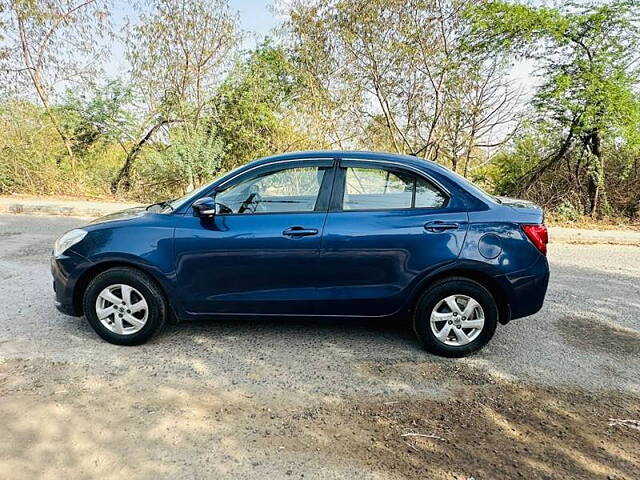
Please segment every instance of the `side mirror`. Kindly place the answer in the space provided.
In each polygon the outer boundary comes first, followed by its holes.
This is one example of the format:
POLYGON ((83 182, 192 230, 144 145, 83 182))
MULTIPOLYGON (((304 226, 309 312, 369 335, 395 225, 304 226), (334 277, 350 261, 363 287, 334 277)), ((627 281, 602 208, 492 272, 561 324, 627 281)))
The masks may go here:
POLYGON ((199 217, 208 218, 212 218, 216 213, 216 207, 215 200, 211 197, 204 197, 197 200, 192 204, 192 208, 195 216, 199 217))

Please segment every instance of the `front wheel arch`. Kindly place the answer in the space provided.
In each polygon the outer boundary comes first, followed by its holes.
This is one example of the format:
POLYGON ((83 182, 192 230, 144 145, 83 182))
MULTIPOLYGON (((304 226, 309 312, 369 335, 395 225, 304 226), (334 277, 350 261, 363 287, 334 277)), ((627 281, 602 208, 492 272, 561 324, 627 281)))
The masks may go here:
POLYGON ((170 321, 175 322, 177 318, 174 307, 162 283, 158 281, 152 273, 134 263, 123 261, 104 261, 94 265, 82 274, 76 282, 73 297, 73 303, 75 311, 80 315, 84 315, 83 306, 83 299, 87 288, 92 279, 101 273, 110 269, 120 267, 133 269, 142 273, 154 281, 163 295, 166 304, 170 315, 170 321))

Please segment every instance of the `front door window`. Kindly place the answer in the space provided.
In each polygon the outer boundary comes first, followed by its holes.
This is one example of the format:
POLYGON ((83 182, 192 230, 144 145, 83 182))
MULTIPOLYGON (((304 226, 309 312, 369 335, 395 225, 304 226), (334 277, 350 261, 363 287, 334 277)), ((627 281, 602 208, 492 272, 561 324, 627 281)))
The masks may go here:
POLYGON ((216 195, 216 202, 222 214, 282 213, 295 212, 311 212, 315 210, 319 192, 327 167, 314 167, 289 168, 257 175, 243 180, 216 195))

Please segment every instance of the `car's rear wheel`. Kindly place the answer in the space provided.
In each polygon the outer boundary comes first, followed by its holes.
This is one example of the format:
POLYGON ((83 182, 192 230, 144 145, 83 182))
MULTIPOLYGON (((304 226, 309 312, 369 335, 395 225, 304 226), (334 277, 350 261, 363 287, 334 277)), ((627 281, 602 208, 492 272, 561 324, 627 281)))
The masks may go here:
POLYGON ((89 284, 84 294, 83 305, 85 316, 92 327, 101 337, 111 343, 121 345, 138 345, 144 343, 161 330, 167 321, 167 306, 163 294, 157 284, 145 274, 132 268, 122 267, 116 267, 105 271, 96 276, 89 284))
POLYGON ((489 291, 477 282, 465 278, 458 277, 441 280, 424 292, 418 301, 414 314, 413 323, 417 337, 429 352, 446 357, 461 357, 474 353, 483 347, 493 336, 497 325, 498 309, 495 300, 489 291))

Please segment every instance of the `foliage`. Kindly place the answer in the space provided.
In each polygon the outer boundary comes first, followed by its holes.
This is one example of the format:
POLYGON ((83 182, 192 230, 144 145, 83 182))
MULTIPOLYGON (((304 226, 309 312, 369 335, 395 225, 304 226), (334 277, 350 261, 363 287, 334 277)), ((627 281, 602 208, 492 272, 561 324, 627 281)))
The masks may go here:
POLYGON ((631 0, 526 3, 514 0, 293 0, 282 3, 280 29, 249 51, 240 51, 244 34, 227 0, 136 0, 139 11, 134 23, 122 22, 118 34, 124 45, 128 69, 118 78, 107 78, 99 72, 107 64, 106 41, 114 37, 108 0, 0 0, 0 193, 111 195, 142 200, 157 200, 178 196, 218 174, 262 156, 294 150, 338 148, 383 150, 415 155, 442 163, 500 195, 523 196, 546 206, 567 221, 584 214, 640 218, 640 57, 640 4, 631 0), (523 59, 534 65, 537 79, 529 102, 508 77, 514 61, 523 59))
POLYGON ((29 102, 14 100, 0 105, 0 177, 0 194, 20 192, 35 195, 74 195, 102 196, 107 193, 108 180, 119 166, 119 146, 108 145, 98 149, 92 148, 84 152, 81 167, 74 175, 68 164, 60 164, 60 159, 67 155, 65 146, 42 108, 29 102))
POLYGON ((126 109, 133 101, 133 95, 131 89, 120 81, 114 81, 101 85, 94 85, 89 94, 80 94, 74 90, 67 90, 65 97, 56 110, 61 119, 61 123, 68 136, 73 139, 73 149, 78 153, 85 153, 94 145, 99 142, 108 144, 122 140, 126 134, 126 130, 132 126, 135 122, 134 116, 126 109))
POLYGON ((59 193, 57 187, 61 173, 57 167, 57 160, 62 157, 64 147, 57 136, 55 130, 47 120, 41 109, 28 102, 14 100, 0 106, 0 128, 3 133, 0 137, 0 193, 15 192, 21 192, 35 194, 48 194, 59 193))
POLYGON ((486 174, 491 184, 492 190, 498 195, 508 195, 521 188, 521 181, 526 174, 540 165, 548 155, 552 153, 561 139, 551 124, 541 123, 523 125, 522 129, 507 146, 495 154, 486 170, 486 174))
POLYGON ((587 185, 585 212, 595 216, 601 203, 606 208, 604 145, 622 141, 631 148, 638 142, 640 109, 636 88, 640 78, 636 60, 628 57, 640 47, 639 23, 640 7, 636 1, 617 0, 609 3, 583 2, 566 2, 560 7, 532 6, 499 1, 483 2, 467 11, 473 23, 471 41, 474 51, 492 54, 497 51, 524 56, 537 61, 543 80, 536 92, 533 103, 539 122, 551 124, 564 135, 557 143, 557 152, 533 167, 526 179, 522 178, 522 186, 526 188, 539 179, 543 172, 569 158, 570 152, 574 151, 575 171, 583 173, 574 186, 580 188, 587 185), (587 164, 582 169, 581 161, 587 164))
POLYGON ((246 59, 239 61, 219 89, 214 105, 214 112, 209 119, 211 128, 224 146, 224 164, 227 169, 233 168, 256 158, 288 150, 304 148, 304 142, 291 123, 294 115, 294 105, 303 86, 294 68, 283 49, 275 47, 268 40, 247 55, 246 59))
POLYGON ((175 197, 180 196, 214 177, 220 172, 223 152, 220 140, 210 133, 204 132, 193 133, 180 128, 172 129, 169 140, 169 146, 156 149, 147 152, 145 160, 141 166, 138 177, 135 179, 133 188, 139 190, 141 198, 150 199, 175 197))
MULTIPOLYGON (((509 196, 515 191, 521 191, 523 195, 555 212, 555 217, 567 221, 575 221, 588 210, 589 204, 588 188, 579 181, 589 174, 590 165, 587 159, 588 153, 578 143, 568 150, 563 160, 554 167, 543 171, 536 182, 523 185, 523 180, 531 171, 535 171, 553 154, 557 147, 563 140, 562 133, 554 130, 555 124, 537 123, 528 127, 513 139, 508 146, 495 155, 483 172, 489 181, 491 188, 496 194, 509 196)), ((607 194, 606 203, 602 210, 602 217, 622 215, 631 219, 640 219, 640 193, 637 187, 640 183, 640 149, 636 146, 614 140, 605 140, 602 161, 608 166, 609 174, 603 178, 602 187, 607 194)))

